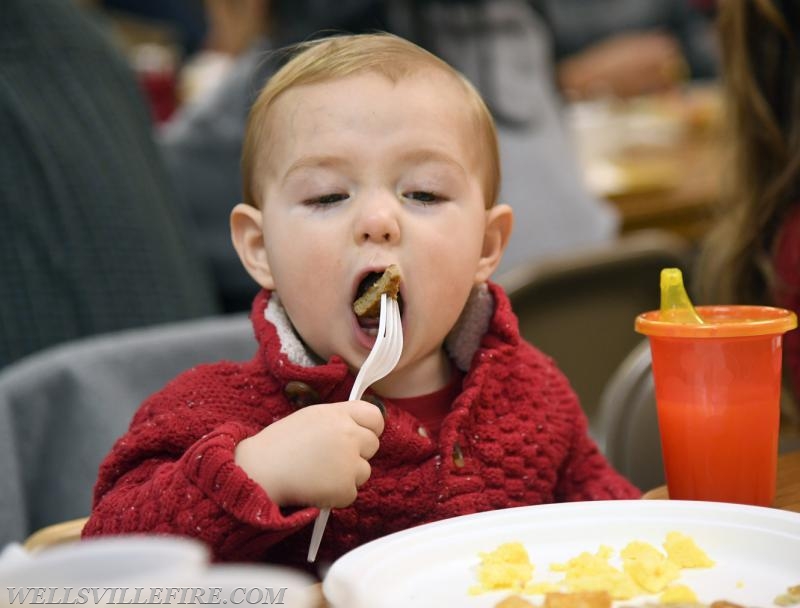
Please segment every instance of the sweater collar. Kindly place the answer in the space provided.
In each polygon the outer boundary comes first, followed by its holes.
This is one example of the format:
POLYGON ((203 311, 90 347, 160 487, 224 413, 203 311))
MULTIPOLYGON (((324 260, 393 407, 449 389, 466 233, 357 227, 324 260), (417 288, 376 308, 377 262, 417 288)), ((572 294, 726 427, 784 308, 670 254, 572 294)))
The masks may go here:
MULTIPOLYGON (((284 372, 277 375, 295 378, 307 377, 312 378, 324 371, 326 376, 331 375, 331 380, 341 381, 348 373, 347 365, 342 358, 336 355, 325 363, 307 348, 293 327, 277 293, 263 290, 254 299, 251 316, 259 346, 258 356, 270 367, 282 368, 284 372)), ((474 355, 486 340, 515 344, 519 339, 517 319, 513 314, 507 296, 498 285, 488 282, 474 288, 457 322, 445 341, 445 348, 457 367, 464 372, 469 371, 474 355)))

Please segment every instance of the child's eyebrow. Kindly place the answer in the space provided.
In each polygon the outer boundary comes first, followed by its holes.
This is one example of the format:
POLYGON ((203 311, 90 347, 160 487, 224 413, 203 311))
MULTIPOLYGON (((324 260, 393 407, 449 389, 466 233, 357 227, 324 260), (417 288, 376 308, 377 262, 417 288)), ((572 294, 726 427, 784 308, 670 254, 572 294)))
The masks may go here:
MULTIPOLYGON (((441 163, 446 164, 454 168, 464 175, 468 174, 464 166, 446 152, 433 148, 422 148, 408 151, 399 155, 397 161, 401 164, 441 163)), ((347 158, 335 155, 308 155, 301 157, 293 162, 286 171, 283 178, 285 180, 294 172, 304 169, 329 168, 333 169, 350 166, 352 163, 347 158)))
POLYGON ((450 155, 447 153, 434 148, 423 148, 421 149, 415 149, 401 155, 399 158, 400 162, 419 164, 426 163, 442 163, 452 166, 465 175, 467 174, 465 167, 450 155))
POLYGON ((323 168, 336 168, 349 165, 350 163, 347 159, 333 155, 308 155, 298 159, 291 164, 284 175, 284 179, 288 178, 293 172, 304 169, 323 168))

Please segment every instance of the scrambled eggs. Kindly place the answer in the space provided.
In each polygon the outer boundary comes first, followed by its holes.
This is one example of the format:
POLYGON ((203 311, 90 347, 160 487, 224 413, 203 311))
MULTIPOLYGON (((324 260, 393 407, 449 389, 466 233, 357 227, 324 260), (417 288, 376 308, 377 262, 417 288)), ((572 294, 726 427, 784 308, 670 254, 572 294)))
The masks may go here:
POLYGON ((477 594, 484 591, 505 590, 522 591, 524 587, 532 578, 533 566, 523 545, 517 542, 501 544, 495 551, 479 554, 482 561, 476 574, 480 585, 473 587, 469 590, 470 594, 477 594))
POLYGON ((601 546, 596 553, 584 552, 564 563, 550 564, 550 571, 564 573, 559 581, 535 581, 533 577, 534 567, 522 543, 504 543, 494 551, 480 554, 481 562, 477 569, 478 584, 468 589, 472 595, 495 590, 509 590, 516 593, 541 594, 556 592, 607 592, 614 600, 625 600, 644 595, 659 594, 659 602, 666 604, 689 603, 698 601, 695 594, 687 585, 676 584, 685 568, 711 568, 715 563, 695 543, 692 538, 679 532, 670 532, 663 543, 664 553, 647 542, 632 541, 620 551, 621 567, 610 563, 615 551, 611 547, 601 546))

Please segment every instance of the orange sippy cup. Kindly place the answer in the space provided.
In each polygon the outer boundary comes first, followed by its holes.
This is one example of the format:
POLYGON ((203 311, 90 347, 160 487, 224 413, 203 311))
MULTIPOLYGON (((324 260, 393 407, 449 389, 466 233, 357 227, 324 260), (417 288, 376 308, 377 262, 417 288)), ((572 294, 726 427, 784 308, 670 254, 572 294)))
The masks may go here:
POLYGON ((693 307, 685 291, 679 269, 663 269, 661 280, 661 310, 646 312, 636 317, 635 330, 648 336, 651 349, 659 427, 669 498, 717 501, 768 506, 774 501, 777 463, 780 408, 782 335, 798 325, 794 312, 773 307, 737 305, 693 307))

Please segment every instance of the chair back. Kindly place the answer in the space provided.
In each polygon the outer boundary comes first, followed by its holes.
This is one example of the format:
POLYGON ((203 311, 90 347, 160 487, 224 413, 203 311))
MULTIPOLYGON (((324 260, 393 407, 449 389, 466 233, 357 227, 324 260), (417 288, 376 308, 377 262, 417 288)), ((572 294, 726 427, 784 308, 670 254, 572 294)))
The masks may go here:
POLYGON ((553 358, 572 384, 591 423, 594 419, 601 393, 609 379, 626 356, 640 340, 633 327, 636 314, 659 307, 659 271, 665 267, 679 267, 687 277, 691 262, 691 244, 683 238, 664 231, 648 230, 628 234, 611 243, 520 267, 500 276, 497 280, 506 289, 520 324, 520 330, 524 338, 553 358))
POLYGON ((24 358, 0 371, 0 546, 11 541, 22 541, 32 532, 48 525, 88 515, 91 507, 91 495, 101 461, 110 450, 115 440, 125 432, 133 415, 143 400, 181 372, 198 364, 226 359, 235 361, 250 359, 257 347, 249 319, 245 314, 174 323, 102 335, 54 347, 24 358))
POLYGON ((640 341, 622 362, 609 381, 600 398, 594 429, 599 445, 612 465, 643 492, 664 484, 665 480, 657 415, 649 342, 645 339, 640 341))

